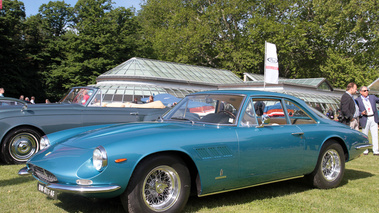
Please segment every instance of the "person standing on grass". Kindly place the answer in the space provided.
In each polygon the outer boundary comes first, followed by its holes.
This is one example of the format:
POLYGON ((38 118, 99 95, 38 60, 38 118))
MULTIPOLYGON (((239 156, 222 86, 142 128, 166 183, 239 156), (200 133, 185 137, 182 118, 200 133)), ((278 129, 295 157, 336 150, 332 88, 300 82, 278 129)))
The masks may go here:
POLYGON ((357 92, 357 85, 352 82, 347 85, 346 93, 343 94, 341 98, 341 109, 342 123, 349 125, 352 129, 359 130, 359 125, 358 121, 359 117, 359 109, 355 100, 354 99, 353 95, 357 92))
MULTIPOLYGON (((379 98, 374 95, 369 95, 369 89, 365 86, 360 87, 360 92, 361 96, 356 99, 357 103, 358 103, 360 115, 359 116, 359 121, 362 128, 362 132, 367 135, 368 135, 369 130, 371 132, 373 149, 373 154, 379 156, 378 137, 378 125, 379 119, 378 112, 376 107, 376 103, 379 103, 379 98)), ((366 155, 368 154, 368 149, 364 151, 365 156, 366 155)))

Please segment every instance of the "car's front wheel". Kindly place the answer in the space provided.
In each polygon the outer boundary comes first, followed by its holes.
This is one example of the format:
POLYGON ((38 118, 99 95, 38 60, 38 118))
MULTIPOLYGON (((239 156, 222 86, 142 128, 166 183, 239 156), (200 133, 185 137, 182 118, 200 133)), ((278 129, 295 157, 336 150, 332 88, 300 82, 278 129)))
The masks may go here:
POLYGON ((163 156, 154 156, 146 159, 137 166, 130 180, 127 188, 123 195, 121 195, 121 200, 124 207, 130 213, 136 213, 143 212, 147 213, 152 212, 180 212, 184 207, 189 197, 191 185, 191 180, 189 171, 184 162, 180 158, 162 155, 163 156))
POLYGON ((315 170, 308 176, 312 182, 313 186, 322 189, 326 189, 333 188, 337 187, 340 183, 342 181, 345 169, 345 158, 343 150, 340 144, 335 141, 331 140, 326 142, 321 151, 315 170))
POLYGON ((5 163, 10 164, 24 163, 32 156, 39 151, 39 141, 42 135, 37 131, 33 129, 29 128, 19 128, 9 132, 4 138, 1 148, 1 158, 5 163))

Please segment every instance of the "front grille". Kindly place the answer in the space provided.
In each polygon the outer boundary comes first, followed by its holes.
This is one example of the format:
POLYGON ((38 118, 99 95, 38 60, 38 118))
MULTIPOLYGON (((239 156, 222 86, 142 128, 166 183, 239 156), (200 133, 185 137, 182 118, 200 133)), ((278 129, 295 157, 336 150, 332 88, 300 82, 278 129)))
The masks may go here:
POLYGON ((46 183, 53 183, 58 182, 56 177, 50 172, 44 169, 34 165, 30 164, 29 165, 29 169, 31 170, 33 175, 42 181, 46 183))

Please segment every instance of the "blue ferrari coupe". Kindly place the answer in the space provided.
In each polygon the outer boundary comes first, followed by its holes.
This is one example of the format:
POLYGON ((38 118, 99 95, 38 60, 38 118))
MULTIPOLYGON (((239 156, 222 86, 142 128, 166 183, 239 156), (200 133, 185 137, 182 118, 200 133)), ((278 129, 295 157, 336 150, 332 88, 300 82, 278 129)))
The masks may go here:
POLYGON ((191 191, 200 197, 294 178, 304 177, 315 187, 323 189, 337 187, 343 178, 345 169, 345 162, 355 159, 370 145, 366 135, 347 126, 329 119, 306 105, 304 101, 288 95, 276 93, 257 91, 218 90, 191 94, 186 97, 157 121, 81 127, 62 131, 43 136, 40 142, 40 151, 27 161, 26 167, 18 171, 20 175, 32 174, 38 181, 38 190, 50 197, 57 198, 57 193, 74 193, 89 197, 108 198, 119 196, 126 211, 133 212, 179 212, 184 208, 191 191))

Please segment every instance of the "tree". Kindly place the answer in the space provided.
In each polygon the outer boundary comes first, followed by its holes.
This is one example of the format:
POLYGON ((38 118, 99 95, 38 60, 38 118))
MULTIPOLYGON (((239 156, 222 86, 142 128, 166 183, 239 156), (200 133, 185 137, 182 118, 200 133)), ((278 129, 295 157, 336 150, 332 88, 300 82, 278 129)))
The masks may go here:
POLYGON ((73 8, 68 4, 67 4, 63 1, 51 1, 47 4, 42 4, 39 9, 39 13, 42 17, 42 20, 41 27, 43 27, 45 31, 48 35, 50 37, 58 37, 64 34, 65 33, 68 26, 73 17, 73 8))
POLYGON ((313 21, 319 24, 321 38, 319 39, 324 43, 326 43, 328 48, 327 52, 327 58, 324 63, 320 65, 322 75, 331 81, 334 86, 345 88, 348 82, 353 81, 359 85, 367 85, 379 77, 378 58, 379 53, 378 48, 379 24, 378 26, 379 6, 375 1, 366 1, 354 0, 350 1, 314 0, 312 9, 315 14, 313 21))
POLYGON ((291 0, 287 1, 273 0, 258 1, 202 0, 185 1, 163 0, 145 0, 139 15, 147 39, 152 45, 155 57, 161 60, 172 61, 228 69, 238 74, 245 72, 263 73, 264 57, 264 45, 265 41, 277 44, 280 76, 291 78, 302 78, 321 77, 332 78, 331 83, 335 86, 343 85, 354 79, 364 84, 375 79, 378 75, 378 50, 377 46, 378 30, 378 6, 375 2, 355 0, 350 1, 318 0, 291 0), (333 69, 342 66, 354 76, 364 76, 335 80, 342 71, 333 69))
POLYGON ((54 2, 50 2, 47 4, 42 4, 39 9, 39 14, 27 18, 25 25, 25 31, 26 51, 29 61, 29 68, 38 74, 39 81, 35 84, 40 86, 40 91, 39 97, 48 97, 50 100, 55 101, 60 100, 59 99, 66 89, 62 87, 63 82, 59 77, 51 75, 51 68, 55 66, 58 62, 59 64, 64 52, 57 45, 61 40, 61 36, 65 34, 69 24, 72 19, 72 12, 73 8, 68 4, 66 4, 62 1, 58 1, 54 2))
MULTIPOLYGON (((50 67, 50 69, 45 76, 50 76, 48 82, 66 89, 75 86, 94 84, 97 77, 120 63, 136 55, 137 46, 139 26, 133 12, 129 9, 122 8, 112 9, 110 0, 79 0, 73 9, 73 21, 68 31, 52 43, 60 50, 60 55, 50 67)), ((51 88, 57 93, 56 89, 51 88)))
POLYGON ((21 94, 27 91, 30 92, 37 92, 38 90, 34 84, 34 81, 29 80, 35 78, 35 74, 34 70, 28 70, 28 59, 25 50, 25 37, 23 33, 25 27, 24 23, 25 19, 25 11, 24 4, 17 0, 9 0, 7 1, 3 1, 3 8, 0 12, 0 41, 1 45, 0 52, 0 71, 1 69, 0 87, 4 87, 6 91, 6 96, 17 97, 21 94))

